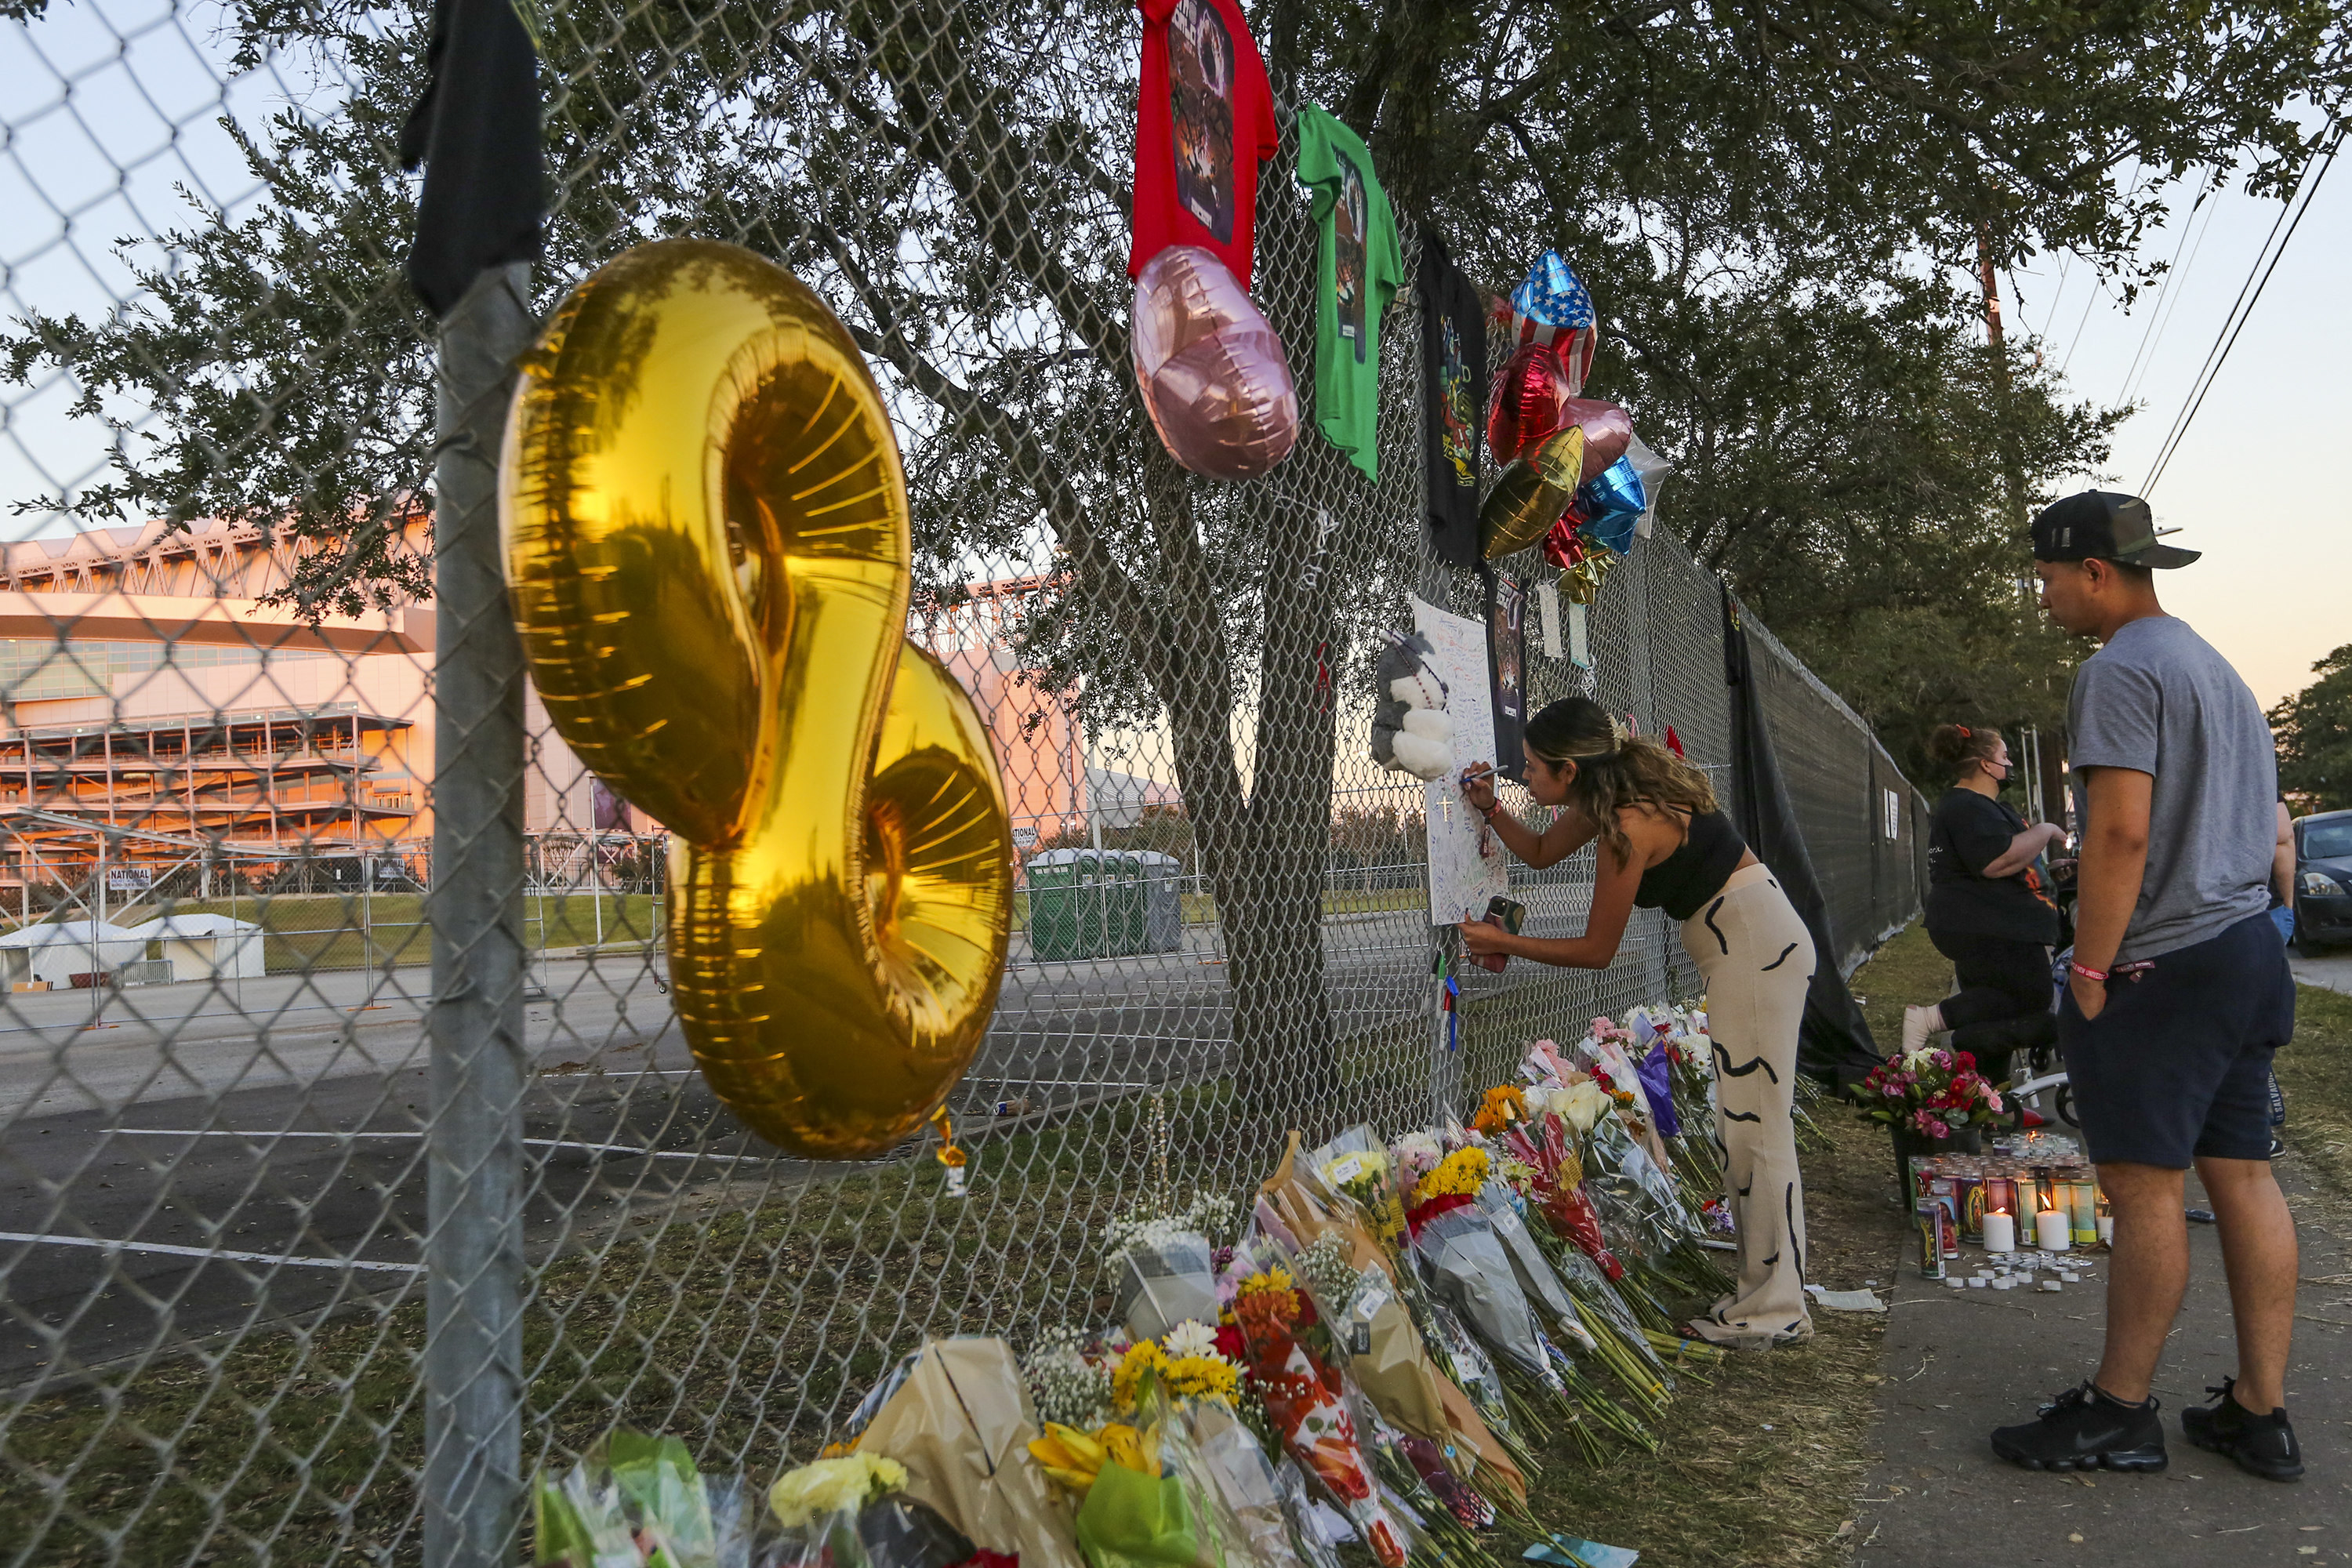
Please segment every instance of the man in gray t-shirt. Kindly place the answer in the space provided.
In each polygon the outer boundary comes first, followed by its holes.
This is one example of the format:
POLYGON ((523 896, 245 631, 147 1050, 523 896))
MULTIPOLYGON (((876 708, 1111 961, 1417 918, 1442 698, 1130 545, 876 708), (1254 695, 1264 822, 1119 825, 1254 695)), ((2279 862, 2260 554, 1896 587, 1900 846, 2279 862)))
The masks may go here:
POLYGON ((2078 824, 2088 825, 2085 771, 2111 766, 2149 774, 2153 780, 2143 881, 2116 959, 2143 960, 2208 940, 2266 909, 2275 839, 2276 762, 2273 738, 2255 699, 2231 667, 2183 621, 2160 612, 2125 623, 2078 670, 2068 706, 2068 729, 2078 824))
POLYGON ((2088 491, 2047 507, 2032 526, 2043 605, 2059 626, 2105 644, 2080 669, 2070 701, 2069 726, 2082 838, 2077 871, 2076 940, 2057 1026, 2084 1141, 2116 1215, 2104 1352, 2095 1376, 2047 1405, 2039 1420, 1993 1432, 1995 1453, 2028 1468, 2158 1470, 2167 1466, 2164 1433, 2149 1387, 2187 1287, 2189 1263, 2183 1208, 2185 1170, 2194 1163, 2223 1235, 2238 1339, 2236 1370, 2213 1405, 2182 1412, 2184 1435, 2256 1474, 2286 1481, 2304 1469, 2283 1400, 2298 1265, 2294 1223, 2269 1168, 2268 1082, 2273 1054, 2292 1031, 2294 993, 2282 941, 2265 913, 2275 814, 2273 744, 2252 696, 2219 654, 2158 605, 2151 569, 2186 566, 2198 555, 2158 543, 2144 500, 2088 491))

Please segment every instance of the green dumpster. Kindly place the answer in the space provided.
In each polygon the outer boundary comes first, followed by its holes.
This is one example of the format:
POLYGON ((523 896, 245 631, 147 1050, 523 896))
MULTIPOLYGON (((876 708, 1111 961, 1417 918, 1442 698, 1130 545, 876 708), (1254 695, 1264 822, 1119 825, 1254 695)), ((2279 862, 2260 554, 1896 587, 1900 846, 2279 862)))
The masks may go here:
POLYGON ((1028 931, 1033 956, 1040 961, 1097 959, 1171 950, 1181 943, 1175 858, 1149 852, 1070 848, 1045 852, 1025 862, 1029 908, 1028 931))

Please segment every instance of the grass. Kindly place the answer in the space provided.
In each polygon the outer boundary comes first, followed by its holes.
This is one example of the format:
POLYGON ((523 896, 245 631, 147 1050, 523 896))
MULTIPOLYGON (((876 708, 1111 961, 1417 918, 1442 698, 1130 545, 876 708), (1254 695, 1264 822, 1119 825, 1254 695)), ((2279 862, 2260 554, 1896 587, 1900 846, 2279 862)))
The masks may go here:
MULTIPOLYGON (((170 911, 176 914, 215 913, 265 927, 265 961, 269 973, 417 965, 430 962, 430 934, 424 917, 421 893, 357 893, 203 900, 173 900, 170 911)), ((643 943, 659 933, 659 902, 648 894, 606 894, 599 900, 584 894, 525 897, 524 940, 531 949, 562 949, 595 944, 601 929, 604 945, 643 943)))
MULTIPOLYGON (((924 1332, 1016 1333, 1042 1319, 1108 1320, 1113 1303, 1094 1252, 1103 1220, 1139 1195, 1116 1184, 1149 1169, 1150 1102, 1128 1099, 1048 1125, 972 1139, 973 1198, 946 1201, 931 1160, 856 1168, 782 1186, 749 1179, 684 1188, 542 1265, 524 1321, 527 1468, 624 1424, 679 1434, 718 1471, 739 1467, 755 1482, 808 1457, 853 1401, 924 1332)), ((0 1437, 0 1535, 48 1564, 415 1562, 415 1496, 421 1447, 422 1289, 402 1298, 356 1301, 335 1315, 102 1375, 95 1391, 47 1396, 10 1411, 0 1437)), ((1596 1470, 1563 1448, 1545 1454, 1531 1504, 1546 1528, 1637 1548, 1654 1568, 1822 1568, 1845 1561, 1852 1498, 1867 1466, 1883 1318, 1821 1313, 1811 1343, 1728 1361, 1704 1381, 1687 1376, 1662 1424, 1665 1449, 1654 1458, 1622 1450, 1596 1470)), ((1888 1169, 1883 1135, 1823 1105, 1803 1159, 1813 1276, 1836 1287, 1888 1278, 1902 1234, 1882 1204, 1888 1169)), ((1240 1132, 1227 1088, 1212 1084, 1165 1097, 1190 1162, 1176 1175, 1232 1190, 1263 1176, 1278 1148, 1273 1131, 1240 1132)), ((1348 1104, 1416 1104, 1426 1045, 1417 1026, 1348 1044, 1339 1064, 1348 1104)), ((1493 1541, 1497 1559, 1515 1557, 1527 1538, 1506 1528, 1493 1541)))
POLYGON ((2296 1160, 2338 1197, 2352 1197, 2352 996, 2316 986, 2300 985, 2298 989, 2295 1033, 2289 1047, 2275 1056, 2274 1069, 2289 1113, 2283 1134, 2296 1160))
MULTIPOLYGON (((1326 889, 1321 898, 1323 914, 1326 919, 1351 915, 1400 911, 1425 907, 1426 890, 1419 888, 1361 889, 1326 889)), ((1214 898, 1206 892, 1183 891, 1179 894, 1183 923, 1192 926, 1213 924, 1217 918, 1214 898)), ((1013 931, 1023 931, 1029 930, 1030 895, 1025 889, 1013 895, 1013 931)))

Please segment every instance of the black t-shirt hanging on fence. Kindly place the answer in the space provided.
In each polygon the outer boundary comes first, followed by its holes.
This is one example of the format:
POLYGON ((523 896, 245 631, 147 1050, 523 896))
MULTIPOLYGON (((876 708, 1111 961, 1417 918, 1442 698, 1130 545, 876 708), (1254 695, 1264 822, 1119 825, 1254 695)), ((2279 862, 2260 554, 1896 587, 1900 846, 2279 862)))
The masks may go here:
POLYGON ((1423 231, 1416 286, 1422 310, 1425 405, 1423 424, 1430 520, 1437 554, 1451 564, 1470 565, 1479 559, 1478 536, 1481 422, 1487 395, 1486 320, 1483 298, 1466 276, 1452 263, 1436 235, 1423 231))
POLYGON ((1929 841, 1929 889, 1926 913, 1930 931, 2051 944, 2058 940, 2058 913, 2043 891, 2038 872, 2031 866, 2004 878, 1988 879, 1981 869, 1999 858, 2027 826, 2018 813, 1993 798, 1956 787, 1946 792, 1932 810, 1929 841))

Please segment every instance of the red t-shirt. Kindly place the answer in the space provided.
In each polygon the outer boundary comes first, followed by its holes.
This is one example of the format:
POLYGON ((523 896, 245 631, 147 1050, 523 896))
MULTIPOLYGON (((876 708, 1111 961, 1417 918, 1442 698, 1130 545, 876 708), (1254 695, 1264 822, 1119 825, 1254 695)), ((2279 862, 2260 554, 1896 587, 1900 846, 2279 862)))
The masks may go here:
POLYGON ((1129 277, 1171 244, 1201 246, 1216 254, 1246 289, 1251 280, 1257 164, 1277 150, 1278 135, 1265 69, 1235 0, 1139 0, 1144 21, 1129 277))

